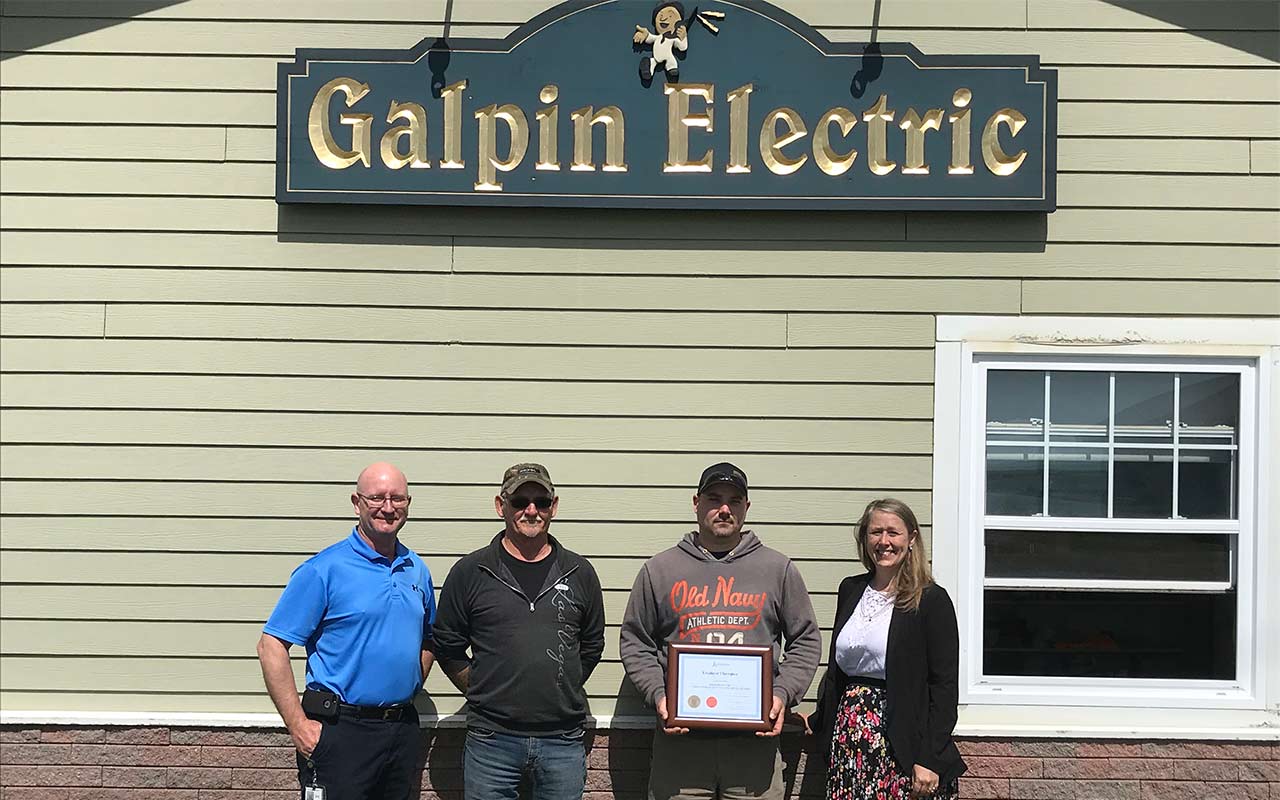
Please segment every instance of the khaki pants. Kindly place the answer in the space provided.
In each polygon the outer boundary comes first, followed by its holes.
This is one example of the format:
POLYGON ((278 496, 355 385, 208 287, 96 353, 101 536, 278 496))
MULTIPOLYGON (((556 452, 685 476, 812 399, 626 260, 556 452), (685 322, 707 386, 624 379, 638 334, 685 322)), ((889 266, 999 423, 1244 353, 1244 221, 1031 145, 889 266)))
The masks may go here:
POLYGON ((649 800, 699 799, 714 800, 784 800, 783 768, 778 737, 758 737, 751 733, 666 735, 660 728, 655 733, 649 784, 649 800))

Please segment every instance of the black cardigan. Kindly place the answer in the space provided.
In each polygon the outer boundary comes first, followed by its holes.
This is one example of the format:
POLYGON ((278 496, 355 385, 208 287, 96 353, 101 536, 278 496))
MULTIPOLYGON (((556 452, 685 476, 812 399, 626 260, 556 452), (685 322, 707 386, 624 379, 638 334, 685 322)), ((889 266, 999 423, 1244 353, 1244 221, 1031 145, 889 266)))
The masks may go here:
MULTIPOLYGON (((918 611, 913 612, 894 607, 890 622, 886 659, 886 725, 889 743, 900 768, 909 776, 917 763, 939 774, 942 787, 967 769, 951 737, 957 720, 959 641, 955 610, 947 592, 935 583, 925 588, 918 611)), ((868 573, 845 578, 840 585, 826 673, 819 687, 818 708, 810 722, 823 744, 823 752, 829 752, 834 718, 848 679, 835 661, 835 641, 859 601, 872 575, 868 573)))

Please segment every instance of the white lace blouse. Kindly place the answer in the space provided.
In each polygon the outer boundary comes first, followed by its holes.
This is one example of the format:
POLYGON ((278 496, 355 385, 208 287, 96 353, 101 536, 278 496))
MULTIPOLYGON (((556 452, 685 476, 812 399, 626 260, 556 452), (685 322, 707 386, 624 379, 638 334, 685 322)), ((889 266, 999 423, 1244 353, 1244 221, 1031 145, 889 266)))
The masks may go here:
POLYGON ((895 595, 878 592, 868 585, 854 610, 837 636, 835 657, 837 664, 846 675, 884 679, 887 642, 895 595))

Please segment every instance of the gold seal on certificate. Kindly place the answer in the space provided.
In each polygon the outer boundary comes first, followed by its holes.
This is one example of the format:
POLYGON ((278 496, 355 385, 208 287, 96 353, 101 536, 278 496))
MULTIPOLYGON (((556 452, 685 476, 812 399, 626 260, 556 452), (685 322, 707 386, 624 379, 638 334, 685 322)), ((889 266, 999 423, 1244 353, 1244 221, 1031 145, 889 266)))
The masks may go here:
POLYGON ((668 725, 677 727, 755 731, 772 729, 769 713, 773 702, 773 677, 772 648, 768 646, 737 646, 733 645, 670 643, 668 649, 666 695, 668 699, 668 725))

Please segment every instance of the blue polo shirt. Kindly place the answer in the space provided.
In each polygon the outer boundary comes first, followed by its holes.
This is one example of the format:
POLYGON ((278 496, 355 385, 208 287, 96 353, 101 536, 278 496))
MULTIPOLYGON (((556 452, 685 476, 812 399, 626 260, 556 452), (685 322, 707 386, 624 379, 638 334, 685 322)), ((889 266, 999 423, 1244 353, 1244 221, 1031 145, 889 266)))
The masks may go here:
POLYGON ((429 641, 435 614, 435 596, 430 572, 418 556, 398 541, 394 560, 378 555, 353 527, 351 535, 308 559, 294 571, 263 631, 282 640, 305 647, 307 656, 306 687, 331 691, 348 703, 360 705, 386 705, 411 700, 422 685, 420 654, 429 641))

